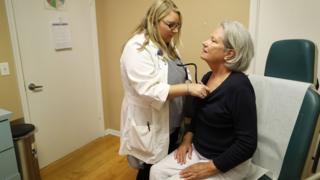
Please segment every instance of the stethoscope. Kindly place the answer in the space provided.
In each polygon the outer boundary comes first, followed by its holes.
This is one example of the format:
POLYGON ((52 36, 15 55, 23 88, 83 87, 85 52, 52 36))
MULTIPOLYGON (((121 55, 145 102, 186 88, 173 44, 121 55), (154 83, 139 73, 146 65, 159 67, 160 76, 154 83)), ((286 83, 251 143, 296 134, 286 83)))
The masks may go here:
MULTIPOLYGON (((188 80, 188 74, 186 66, 193 66, 195 71, 194 70, 195 74, 195 82, 198 83, 197 76, 197 65, 194 63, 189 63, 183 64, 179 58, 179 60, 180 64, 177 64, 177 66, 182 67, 184 69, 185 73, 185 79, 188 80)), ((185 104, 185 109, 189 109, 189 110, 193 108, 193 97, 189 95, 187 97, 186 95, 185 104)), ((159 49, 157 52, 157 56, 161 56, 161 57, 163 56, 163 52, 159 49)), ((186 117, 190 117, 190 118, 193 116, 187 113, 185 115, 186 117)))
POLYGON ((186 66, 193 66, 195 71, 195 82, 198 83, 197 76, 197 65, 194 63, 185 63, 187 64, 180 63, 182 64, 177 64, 177 66, 183 67, 186 74, 186 79, 188 79, 188 75, 187 71, 186 66))
MULTIPOLYGON (((177 66, 182 67, 183 67, 186 75, 186 77, 184 78, 188 79, 188 73, 186 67, 187 66, 193 66, 195 71, 195 82, 198 83, 197 74, 197 65, 194 63, 187 63, 185 64, 181 63, 181 60, 179 65, 178 63, 177 66)), ((157 52, 158 57, 159 56, 163 56, 163 54, 162 50, 159 49, 157 52)))

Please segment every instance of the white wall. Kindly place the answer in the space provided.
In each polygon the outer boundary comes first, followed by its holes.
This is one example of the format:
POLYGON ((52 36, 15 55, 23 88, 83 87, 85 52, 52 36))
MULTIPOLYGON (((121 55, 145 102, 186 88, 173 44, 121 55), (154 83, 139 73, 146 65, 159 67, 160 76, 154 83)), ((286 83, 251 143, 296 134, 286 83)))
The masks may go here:
MULTIPOLYGON (((253 36, 254 42, 255 40, 256 54, 253 66, 253 72, 257 74, 263 74, 265 66, 267 54, 272 43, 273 42, 281 39, 294 38, 308 39, 314 42, 319 49, 320 43, 320 1, 318 0, 251 0, 250 17, 250 30, 253 36)), ((320 62, 318 65, 317 76, 320 77, 320 62)))

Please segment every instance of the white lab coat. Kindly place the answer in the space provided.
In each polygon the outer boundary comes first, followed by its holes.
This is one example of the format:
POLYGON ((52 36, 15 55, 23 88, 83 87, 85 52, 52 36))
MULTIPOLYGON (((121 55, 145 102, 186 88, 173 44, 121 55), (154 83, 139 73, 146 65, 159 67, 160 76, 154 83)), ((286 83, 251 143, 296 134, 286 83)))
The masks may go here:
POLYGON ((121 117, 121 133, 119 155, 131 155, 147 163, 153 164, 161 160, 167 155, 169 143, 169 102, 166 101, 169 91, 169 84, 167 83, 168 73, 168 64, 158 53, 159 48, 155 44, 150 41, 143 51, 138 50, 144 42, 145 38, 143 34, 139 34, 132 37, 127 43, 124 48, 120 61, 122 81, 125 94, 122 104, 121 117))

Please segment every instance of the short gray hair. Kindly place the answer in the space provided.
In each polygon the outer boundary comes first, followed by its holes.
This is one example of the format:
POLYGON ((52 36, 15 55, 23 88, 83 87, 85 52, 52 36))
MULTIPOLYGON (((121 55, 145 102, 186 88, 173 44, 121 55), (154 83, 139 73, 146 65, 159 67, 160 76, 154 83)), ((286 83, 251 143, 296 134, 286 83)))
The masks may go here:
POLYGON ((249 67, 251 60, 254 55, 254 48, 252 40, 250 34, 244 27, 242 24, 236 21, 224 21, 220 23, 220 25, 224 30, 224 44, 226 49, 234 49, 235 51, 235 56, 231 59, 226 60, 225 65, 225 66, 231 70, 236 71, 244 71, 249 67))

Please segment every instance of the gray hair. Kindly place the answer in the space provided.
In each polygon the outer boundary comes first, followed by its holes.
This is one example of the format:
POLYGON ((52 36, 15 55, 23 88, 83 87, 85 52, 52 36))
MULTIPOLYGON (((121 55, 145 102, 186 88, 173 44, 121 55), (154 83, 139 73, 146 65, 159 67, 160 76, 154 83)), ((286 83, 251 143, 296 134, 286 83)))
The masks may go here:
POLYGON ((249 67, 251 60, 254 55, 254 48, 252 40, 250 34, 244 27, 242 24, 236 21, 224 21, 220 23, 220 25, 224 30, 224 44, 226 49, 231 49, 235 50, 235 55, 233 58, 226 60, 225 65, 225 66, 231 70, 236 71, 244 71, 249 67))

